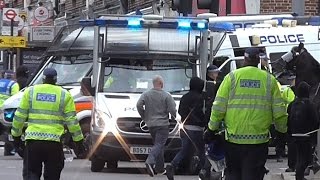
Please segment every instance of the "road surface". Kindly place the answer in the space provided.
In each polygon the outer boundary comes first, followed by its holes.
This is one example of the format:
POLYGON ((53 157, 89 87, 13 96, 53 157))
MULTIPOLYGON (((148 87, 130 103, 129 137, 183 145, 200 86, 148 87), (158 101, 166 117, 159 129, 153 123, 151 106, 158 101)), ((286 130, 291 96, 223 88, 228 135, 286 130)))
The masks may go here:
MULTIPOLYGON (((157 180, 167 180, 166 176, 156 176, 152 178, 148 175, 147 175, 142 162, 120 162, 117 170, 112 171, 105 169, 99 173, 94 173, 90 171, 90 161, 86 160, 74 160, 71 162, 66 162, 62 173, 61 180, 104 180, 108 179, 117 180, 148 180, 152 179, 157 180)), ((22 180, 22 159, 18 156, 3 156, 3 149, 4 148, 0 147, 0 179, 15 180, 22 180)), ((287 173, 282 176, 285 178, 281 178, 281 173, 284 173, 286 166, 286 159, 283 163, 279 163, 274 159, 268 159, 266 166, 270 169, 270 173, 265 177, 265 180, 294 180, 294 177, 292 173, 290 174, 287 173)), ((174 180, 196 180, 198 176, 176 176, 174 180)), ((313 178, 307 178, 310 179, 315 179, 313 178)))

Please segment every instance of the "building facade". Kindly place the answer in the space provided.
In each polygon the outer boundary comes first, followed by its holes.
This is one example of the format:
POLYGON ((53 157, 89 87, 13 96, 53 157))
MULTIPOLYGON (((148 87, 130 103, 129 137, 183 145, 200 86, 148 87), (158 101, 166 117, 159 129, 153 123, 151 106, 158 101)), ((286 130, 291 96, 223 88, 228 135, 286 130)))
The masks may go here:
POLYGON ((272 13, 291 12, 295 12, 299 15, 320 15, 319 7, 320 5, 320 0, 261 0, 260 12, 264 14, 268 13, 272 13))

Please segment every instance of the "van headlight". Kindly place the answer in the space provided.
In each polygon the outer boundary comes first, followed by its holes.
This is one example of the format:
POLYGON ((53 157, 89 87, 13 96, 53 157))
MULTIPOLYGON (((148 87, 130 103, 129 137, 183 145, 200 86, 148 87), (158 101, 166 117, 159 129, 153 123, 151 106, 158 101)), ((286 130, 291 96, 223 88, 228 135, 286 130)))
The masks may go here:
POLYGON ((106 133, 111 132, 113 132, 113 134, 116 130, 116 119, 111 118, 109 115, 102 111, 96 110, 95 115, 95 126, 97 131, 102 131, 106 133))
POLYGON ((96 113, 95 116, 95 126, 98 128, 103 129, 105 127, 105 123, 103 118, 96 113))

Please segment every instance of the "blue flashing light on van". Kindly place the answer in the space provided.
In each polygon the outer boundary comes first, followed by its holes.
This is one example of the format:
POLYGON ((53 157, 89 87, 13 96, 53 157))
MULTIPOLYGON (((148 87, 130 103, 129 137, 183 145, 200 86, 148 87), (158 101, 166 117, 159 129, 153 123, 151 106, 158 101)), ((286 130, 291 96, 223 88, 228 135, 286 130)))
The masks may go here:
POLYGON ((210 23, 209 26, 209 30, 217 32, 225 31, 226 32, 231 32, 235 31, 235 28, 233 23, 227 22, 217 22, 213 23, 210 23))
POLYGON ((131 18, 133 19, 129 19, 127 23, 129 27, 140 27, 141 25, 141 19, 131 18))
POLYGON ((159 21, 156 23, 150 23, 149 25, 148 21, 143 21, 143 19, 139 18, 128 18, 130 19, 120 20, 101 19, 81 20, 79 21, 80 25, 85 26, 105 26, 124 27, 135 28, 146 27, 144 26, 149 27, 166 28, 176 29, 187 30, 199 30, 208 29, 208 23, 207 21, 186 19, 174 21, 167 21, 163 20, 159 21))
POLYGON ((190 29, 191 27, 191 22, 189 21, 184 21, 186 20, 182 21, 178 21, 178 27, 184 29, 190 29))

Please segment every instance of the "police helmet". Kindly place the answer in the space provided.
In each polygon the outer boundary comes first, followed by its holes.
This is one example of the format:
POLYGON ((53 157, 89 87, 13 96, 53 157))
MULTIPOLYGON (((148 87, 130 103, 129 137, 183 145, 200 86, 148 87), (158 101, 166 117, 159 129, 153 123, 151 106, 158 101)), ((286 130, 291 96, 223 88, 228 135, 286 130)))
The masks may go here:
POLYGON ((56 79, 57 77, 57 71, 53 68, 48 68, 44 70, 43 74, 45 79, 47 78, 56 79))
POLYGON ((260 49, 254 47, 250 47, 246 49, 244 55, 245 58, 249 58, 249 60, 254 61, 259 61, 260 59, 260 53, 261 53, 260 49))

